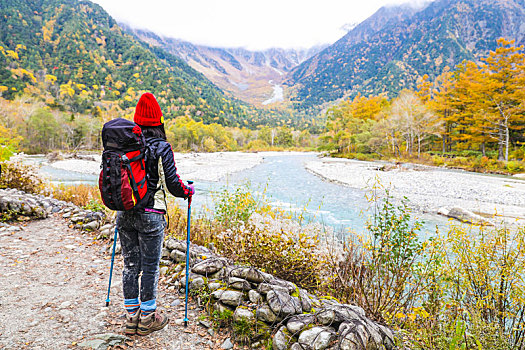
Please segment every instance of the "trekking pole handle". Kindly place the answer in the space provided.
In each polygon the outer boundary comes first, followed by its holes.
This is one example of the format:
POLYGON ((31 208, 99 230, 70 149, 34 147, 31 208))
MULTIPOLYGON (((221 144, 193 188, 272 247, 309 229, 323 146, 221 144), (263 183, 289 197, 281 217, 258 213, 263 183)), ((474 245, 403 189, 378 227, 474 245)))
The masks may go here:
MULTIPOLYGON (((188 197, 188 204, 191 205, 192 197, 192 195, 188 197)), ((187 181, 188 185, 191 185, 195 182, 193 181, 189 180, 187 181)))

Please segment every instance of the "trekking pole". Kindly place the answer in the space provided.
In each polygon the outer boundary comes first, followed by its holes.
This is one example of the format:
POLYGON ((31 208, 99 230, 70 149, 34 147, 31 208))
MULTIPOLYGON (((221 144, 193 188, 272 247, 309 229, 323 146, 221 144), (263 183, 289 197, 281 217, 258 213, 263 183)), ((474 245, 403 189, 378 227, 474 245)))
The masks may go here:
MULTIPOLYGON (((191 208, 192 196, 189 196, 188 199, 187 223, 187 238, 186 261, 186 269, 185 292, 185 311, 184 326, 187 327, 188 321, 187 313, 188 309, 188 297, 189 275, 189 267, 190 245, 190 230, 191 212, 191 208)), ((189 185, 193 184, 193 181, 187 181, 189 185)))
POLYGON ((115 232, 113 245, 112 252, 111 265, 110 270, 109 283, 106 302, 106 307, 108 307, 110 302, 110 292, 112 277, 112 273, 114 265, 115 252, 116 248, 117 233, 117 229, 115 226, 115 232))

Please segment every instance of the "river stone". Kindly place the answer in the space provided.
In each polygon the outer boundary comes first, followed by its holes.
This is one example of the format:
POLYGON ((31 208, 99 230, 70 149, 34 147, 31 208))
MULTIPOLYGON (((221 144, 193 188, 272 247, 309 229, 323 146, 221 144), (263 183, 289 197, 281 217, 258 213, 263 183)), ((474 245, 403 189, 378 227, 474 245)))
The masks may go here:
POLYGON ((232 343, 230 338, 228 338, 222 343, 221 348, 221 349, 228 350, 233 348, 235 346, 232 343))
POLYGON ((257 307, 256 312, 256 318, 259 320, 269 323, 273 323, 277 321, 278 319, 277 315, 273 312, 267 304, 262 304, 261 306, 257 307))
POLYGON ((261 294, 265 295, 270 291, 277 291, 277 290, 281 291, 285 293, 288 293, 288 289, 285 287, 274 285, 267 283, 260 283, 257 288, 257 292, 258 292, 261 294))
POLYGON ((258 304, 262 303, 263 299, 261 295, 257 291, 253 290, 249 290, 248 293, 248 297, 251 303, 258 304))
POLYGON ((234 277, 230 277, 228 280, 228 287, 235 289, 244 291, 248 291, 252 289, 251 288, 250 284, 247 280, 240 278, 234 277))
POLYGON ((29 216, 32 212, 32 208, 31 204, 23 202, 21 204, 21 210, 22 214, 29 216))
POLYGON ((463 208, 458 207, 454 207, 450 208, 443 207, 438 210, 438 214, 464 222, 476 225, 482 225, 493 226, 494 224, 490 221, 484 218, 483 217, 463 208))
POLYGON ((214 298, 219 300, 224 304, 236 307, 240 305, 242 303, 243 299, 243 293, 239 291, 219 289, 215 291, 210 295, 214 298))
POLYGON ((170 254, 170 251, 168 249, 164 248, 162 248, 161 254, 161 258, 169 258, 170 254))
POLYGON ((102 231, 106 230, 110 230, 114 227, 111 227, 114 225, 110 224, 106 224, 104 225, 99 229, 102 231))
POLYGON ((192 271, 199 274, 209 276, 207 275, 212 274, 218 271, 226 265, 226 260, 222 258, 208 258, 199 263, 194 266, 193 265, 192 271))
POLYGON ((277 332, 275 334, 273 338, 272 347, 273 350, 285 350, 289 348, 289 344, 293 342, 293 338, 285 326, 281 326, 277 332))
POLYGON ((251 322, 255 320, 255 317, 254 312, 246 308, 242 307, 237 307, 233 315, 233 319, 236 323, 242 320, 247 320, 245 321, 251 322))
POLYGON ((224 279, 226 275, 226 271, 225 268, 221 268, 216 272, 212 274, 209 274, 208 277, 212 279, 222 280, 224 279))
POLYGON ((264 281, 264 278, 262 272, 257 269, 253 267, 246 267, 234 266, 229 269, 229 276, 234 277, 236 277, 244 279, 254 283, 260 283, 264 281))
POLYGON ((187 261, 186 260, 186 255, 185 253, 178 250, 172 250, 170 254, 170 258, 174 261, 178 263, 187 261))
POLYGON ((296 342, 297 343, 292 344, 292 347, 291 345, 290 350, 307 350, 306 347, 305 347, 300 344, 296 342))
POLYGON ((362 308, 355 306, 346 304, 344 305, 333 305, 327 306, 317 312, 316 315, 318 322, 324 325, 340 324, 341 322, 358 319, 363 319, 365 316, 364 310, 362 308))
POLYGON ((335 332, 333 329, 326 327, 314 327, 304 331, 300 334, 299 338, 298 343, 307 345, 309 349, 318 350, 323 350, 327 348, 330 344, 336 337, 335 332))
POLYGON ((211 282, 209 283, 208 284, 208 289, 212 292, 217 290, 218 289, 222 287, 221 283, 217 282, 211 282))
MULTIPOLYGON (((193 280, 198 278, 202 278, 202 276, 195 274, 191 272, 189 274, 189 279, 190 285, 193 280)), ((183 285, 187 284, 186 283, 186 277, 185 273, 184 273, 180 275, 180 283, 183 285)))
POLYGON ((276 315, 285 317, 291 315, 302 313, 302 308, 298 298, 297 297, 293 297, 286 293, 282 291, 278 290, 273 290, 267 293, 267 300, 268 304, 272 310, 276 315))
POLYGON ((98 221, 93 221, 83 225, 83 230, 90 231, 94 231, 98 229, 99 223, 98 221))
POLYGON ((80 215, 76 215, 72 217, 71 217, 70 221, 73 223, 77 223, 83 221, 84 221, 85 217, 86 216, 80 215))
POLYGON ((303 314, 301 315, 296 315, 291 317, 288 321, 286 325, 291 334, 296 335, 294 334, 298 334, 309 325, 313 323, 315 323, 315 318, 313 315, 309 314, 303 314))
POLYGON ((169 239, 167 243, 166 242, 166 247, 171 250, 175 249, 180 251, 182 252, 186 252, 186 247, 187 243, 174 239, 169 239))
POLYGON ((105 350, 109 348, 114 346, 119 345, 130 339, 131 338, 116 334, 109 333, 105 334, 96 335, 95 339, 83 342, 77 345, 80 347, 92 349, 97 350, 105 350))
POLYGON ((351 321, 344 322, 340 325, 339 330, 339 336, 340 346, 341 350, 360 350, 369 348, 369 342, 370 336, 367 330, 363 321, 355 320, 351 321))
POLYGON ((225 305, 220 302, 217 302, 212 305, 213 312, 214 311, 220 314, 224 314, 226 312, 233 312, 234 310, 226 305, 225 305))
POLYGON ((299 289, 299 297, 302 309, 302 311, 307 313, 311 312, 312 308, 312 302, 309 297, 307 292, 303 289, 299 289))
POLYGON ((192 280, 190 280, 189 289, 192 290, 198 290, 203 289, 206 284, 206 283, 203 277, 197 277, 192 280))

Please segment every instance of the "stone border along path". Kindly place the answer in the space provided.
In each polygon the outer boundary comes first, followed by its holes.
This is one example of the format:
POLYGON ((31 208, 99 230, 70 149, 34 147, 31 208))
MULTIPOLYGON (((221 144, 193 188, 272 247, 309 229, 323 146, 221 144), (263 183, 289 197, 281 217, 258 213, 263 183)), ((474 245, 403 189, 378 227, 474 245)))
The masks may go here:
MULTIPOLYGON (((119 348, 124 349, 227 349, 243 347, 233 343, 224 330, 214 331, 203 308, 194 304, 190 305, 188 329, 183 327, 185 274, 183 268, 186 252, 186 242, 170 238, 166 240, 162 255, 161 279, 159 285, 159 308, 168 314, 171 320, 167 328, 146 337, 122 337, 122 331, 125 320, 122 307, 121 280, 122 260, 117 257, 112 286, 111 305, 105 308, 111 246, 77 230, 91 231, 100 229, 106 235, 113 230, 112 224, 100 227, 104 220, 103 214, 83 210, 71 204, 40 196, 29 195, 17 190, 0 190, 0 212, 7 210, 18 213, 20 219, 27 220, 33 215, 44 219, 0 227, 0 265, 3 272, 0 276, 0 315, 4 326, 0 331, 0 345, 5 349, 67 349, 79 347, 97 349, 119 348), (64 223, 64 218, 69 220, 69 227, 64 223)), ((250 340, 252 348, 264 348, 266 339, 273 337, 273 350, 328 349, 354 350, 363 349, 394 349, 392 330, 368 319, 360 307, 338 303, 333 299, 318 298, 293 284, 251 267, 237 265, 204 247, 192 244, 190 252, 191 263, 190 288, 202 296, 209 295, 211 309, 217 313, 231 315, 233 322, 255 325, 255 332, 250 340)))

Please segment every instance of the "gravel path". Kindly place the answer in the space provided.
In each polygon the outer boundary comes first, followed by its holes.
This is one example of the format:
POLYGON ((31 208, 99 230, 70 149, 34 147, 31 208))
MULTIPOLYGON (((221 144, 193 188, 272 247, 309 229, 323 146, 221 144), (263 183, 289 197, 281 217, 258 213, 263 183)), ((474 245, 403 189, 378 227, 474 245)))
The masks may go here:
MULTIPOLYGON (((0 329, 0 349, 77 349, 79 343, 93 339, 97 335, 109 333, 123 334, 124 315, 122 310, 121 279, 122 263, 120 255, 116 257, 110 308, 104 307, 105 303, 110 263, 110 257, 105 251, 105 244, 66 226, 65 221, 59 217, 52 217, 47 219, 18 224, 20 231, 0 232, 0 318, 2 322, 0 329)), ((114 349, 219 349, 227 335, 215 332, 198 324, 198 317, 204 314, 201 308, 191 305, 189 315, 190 323, 187 329, 180 324, 184 316, 184 295, 168 289, 161 279, 158 299, 161 307, 170 318, 170 324, 163 330, 144 337, 134 336, 114 349)))
POLYGON ((525 180, 507 177, 486 175, 460 171, 451 171, 432 167, 407 164, 400 166, 386 163, 336 159, 328 158, 306 163, 306 169, 330 181, 338 182, 351 187, 363 189, 369 188, 378 179, 383 186, 390 188, 393 195, 399 198, 406 196, 414 206, 423 212, 436 213, 442 207, 459 207, 489 216, 496 214, 510 221, 517 219, 523 222, 525 218, 525 180))

